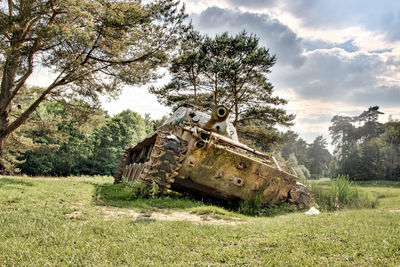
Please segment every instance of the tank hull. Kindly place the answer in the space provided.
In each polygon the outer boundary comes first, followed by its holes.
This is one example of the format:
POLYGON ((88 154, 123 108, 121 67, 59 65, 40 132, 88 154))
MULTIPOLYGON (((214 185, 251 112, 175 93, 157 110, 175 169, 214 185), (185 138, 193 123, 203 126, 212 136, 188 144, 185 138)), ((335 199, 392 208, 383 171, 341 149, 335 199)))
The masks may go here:
POLYGON ((182 192, 191 192, 202 195, 227 200, 256 199, 262 203, 267 205, 287 202, 302 207, 308 206, 311 201, 311 195, 309 191, 299 190, 302 186, 299 182, 295 173, 290 173, 280 166, 273 156, 262 153, 217 133, 207 131, 194 125, 183 123, 169 127, 168 131, 159 130, 136 145, 127 149, 115 177, 115 183, 119 182, 124 178, 132 182, 138 180, 149 184, 156 182, 161 190, 171 189, 182 192))

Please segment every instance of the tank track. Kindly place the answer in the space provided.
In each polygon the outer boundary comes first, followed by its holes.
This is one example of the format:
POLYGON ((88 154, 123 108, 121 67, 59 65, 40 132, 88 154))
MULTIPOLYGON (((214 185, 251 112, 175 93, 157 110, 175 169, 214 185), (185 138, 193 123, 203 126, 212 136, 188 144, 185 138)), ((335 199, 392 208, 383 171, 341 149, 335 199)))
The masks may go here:
MULTIPOLYGON (((173 183, 178 175, 178 171, 182 166, 181 162, 184 160, 187 149, 187 141, 163 131, 157 131, 156 133, 140 142, 135 146, 127 149, 122 158, 120 166, 117 171, 114 183, 118 183, 122 181, 122 177, 128 177, 128 180, 132 182, 136 180, 140 181, 150 186, 154 182, 158 185, 160 193, 165 193, 167 189, 171 187, 171 183, 173 183), (131 174, 135 171, 129 170, 127 163, 132 153, 140 154, 144 152, 149 155, 143 163, 143 166, 137 174, 131 174), (145 151, 146 147, 152 151, 148 153, 145 151)), ((136 166, 135 162, 130 164, 136 166)), ((132 170, 135 167, 131 167, 132 170)))
POLYGON ((298 209, 303 209, 309 207, 313 200, 311 193, 311 191, 304 185, 298 182, 297 182, 295 186, 290 190, 289 195, 290 195, 289 200, 288 198, 290 204, 295 205, 296 205, 298 209))
POLYGON ((184 160, 187 149, 187 142, 179 137, 170 134, 166 132, 159 132, 156 141, 152 150, 150 158, 139 178, 139 179, 145 183, 150 184, 154 182, 158 185, 161 193, 165 193, 166 190, 171 187, 171 183, 175 182, 175 178, 179 175, 178 171, 182 166, 182 161, 184 160))

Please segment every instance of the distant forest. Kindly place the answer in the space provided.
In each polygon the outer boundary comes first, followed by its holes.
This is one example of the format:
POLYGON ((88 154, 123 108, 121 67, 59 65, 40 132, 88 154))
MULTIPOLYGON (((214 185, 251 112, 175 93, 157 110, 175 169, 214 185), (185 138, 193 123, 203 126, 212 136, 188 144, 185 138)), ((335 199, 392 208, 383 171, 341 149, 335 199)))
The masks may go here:
POLYGON ((357 116, 347 116, 337 115, 332 118, 329 130, 332 140, 332 144, 336 147, 332 156, 326 149, 327 142, 321 136, 317 137, 312 144, 308 144, 296 134, 291 132, 284 134, 283 143, 278 150, 284 158, 296 166, 297 171, 300 176, 305 178, 309 177, 316 178, 323 176, 335 177, 341 175, 348 175, 351 180, 400 180, 400 121, 391 119, 385 123, 380 123, 377 118, 383 113, 379 111, 379 107, 374 106, 363 112, 357 116))

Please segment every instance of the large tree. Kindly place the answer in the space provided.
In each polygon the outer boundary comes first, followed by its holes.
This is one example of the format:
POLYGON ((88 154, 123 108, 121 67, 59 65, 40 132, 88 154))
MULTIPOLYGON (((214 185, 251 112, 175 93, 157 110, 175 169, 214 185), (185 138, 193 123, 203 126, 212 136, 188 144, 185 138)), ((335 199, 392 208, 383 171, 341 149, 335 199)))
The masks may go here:
POLYGON ((188 102, 206 108, 220 104, 226 105, 233 115, 233 125, 238 126, 255 126, 259 128, 266 125, 271 126, 278 124, 283 125, 290 125, 295 116, 286 113, 280 106, 286 104, 286 100, 272 95, 273 87, 267 78, 271 68, 276 62, 275 56, 270 55, 269 50, 259 45, 259 38, 243 31, 235 36, 231 36, 227 33, 215 36, 215 38, 203 37, 193 32, 188 35, 179 55, 174 60, 171 66, 172 82, 161 88, 152 88, 151 92, 156 94, 161 103, 174 107, 183 102, 188 102))
POLYGON ((79 97, 95 102, 99 94, 110 94, 118 92, 120 83, 134 84, 143 83, 154 77, 158 66, 166 62, 168 51, 176 44, 177 39, 185 28, 183 21, 186 15, 175 0, 157 0, 143 3, 139 0, 123 1, 93 0, 9 0, 0 2, 0 70, 1 82, 0 105, 0 156, 1 156, 7 136, 23 124, 45 98, 51 97, 79 97), (15 105, 14 100, 34 70, 51 72, 52 82, 46 87, 39 91, 29 106, 15 118, 10 118, 11 110, 15 105))

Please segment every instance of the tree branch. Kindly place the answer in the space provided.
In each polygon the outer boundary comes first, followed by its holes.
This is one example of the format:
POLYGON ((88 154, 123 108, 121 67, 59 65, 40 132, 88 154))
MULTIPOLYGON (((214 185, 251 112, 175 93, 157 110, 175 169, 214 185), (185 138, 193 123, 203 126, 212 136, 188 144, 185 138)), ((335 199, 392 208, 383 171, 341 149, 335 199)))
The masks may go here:
POLYGON ((13 17, 13 4, 12 0, 8 0, 8 4, 9 16, 12 17, 13 17))
POLYGON ((162 42, 157 47, 146 54, 143 55, 135 59, 123 60, 119 61, 102 59, 100 58, 94 57, 89 54, 88 53, 88 58, 101 62, 105 63, 114 64, 128 64, 136 62, 139 62, 144 60, 158 51, 168 42, 174 33, 176 28, 180 21, 179 19, 174 25, 171 30, 170 33, 166 39, 162 42))
POLYGON ((15 130, 25 122, 29 117, 36 109, 39 105, 54 88, 67 84, 69 82, 65 82, 64 78, 63 78, 59 80, 64 71, 63 71, 46 90, 45 89, 39 97, 39 98, 30 105, 19 117, 10 124, 9 124, 7 128, 1 131, 0 134, 1 137, 6 136, 15 130))

